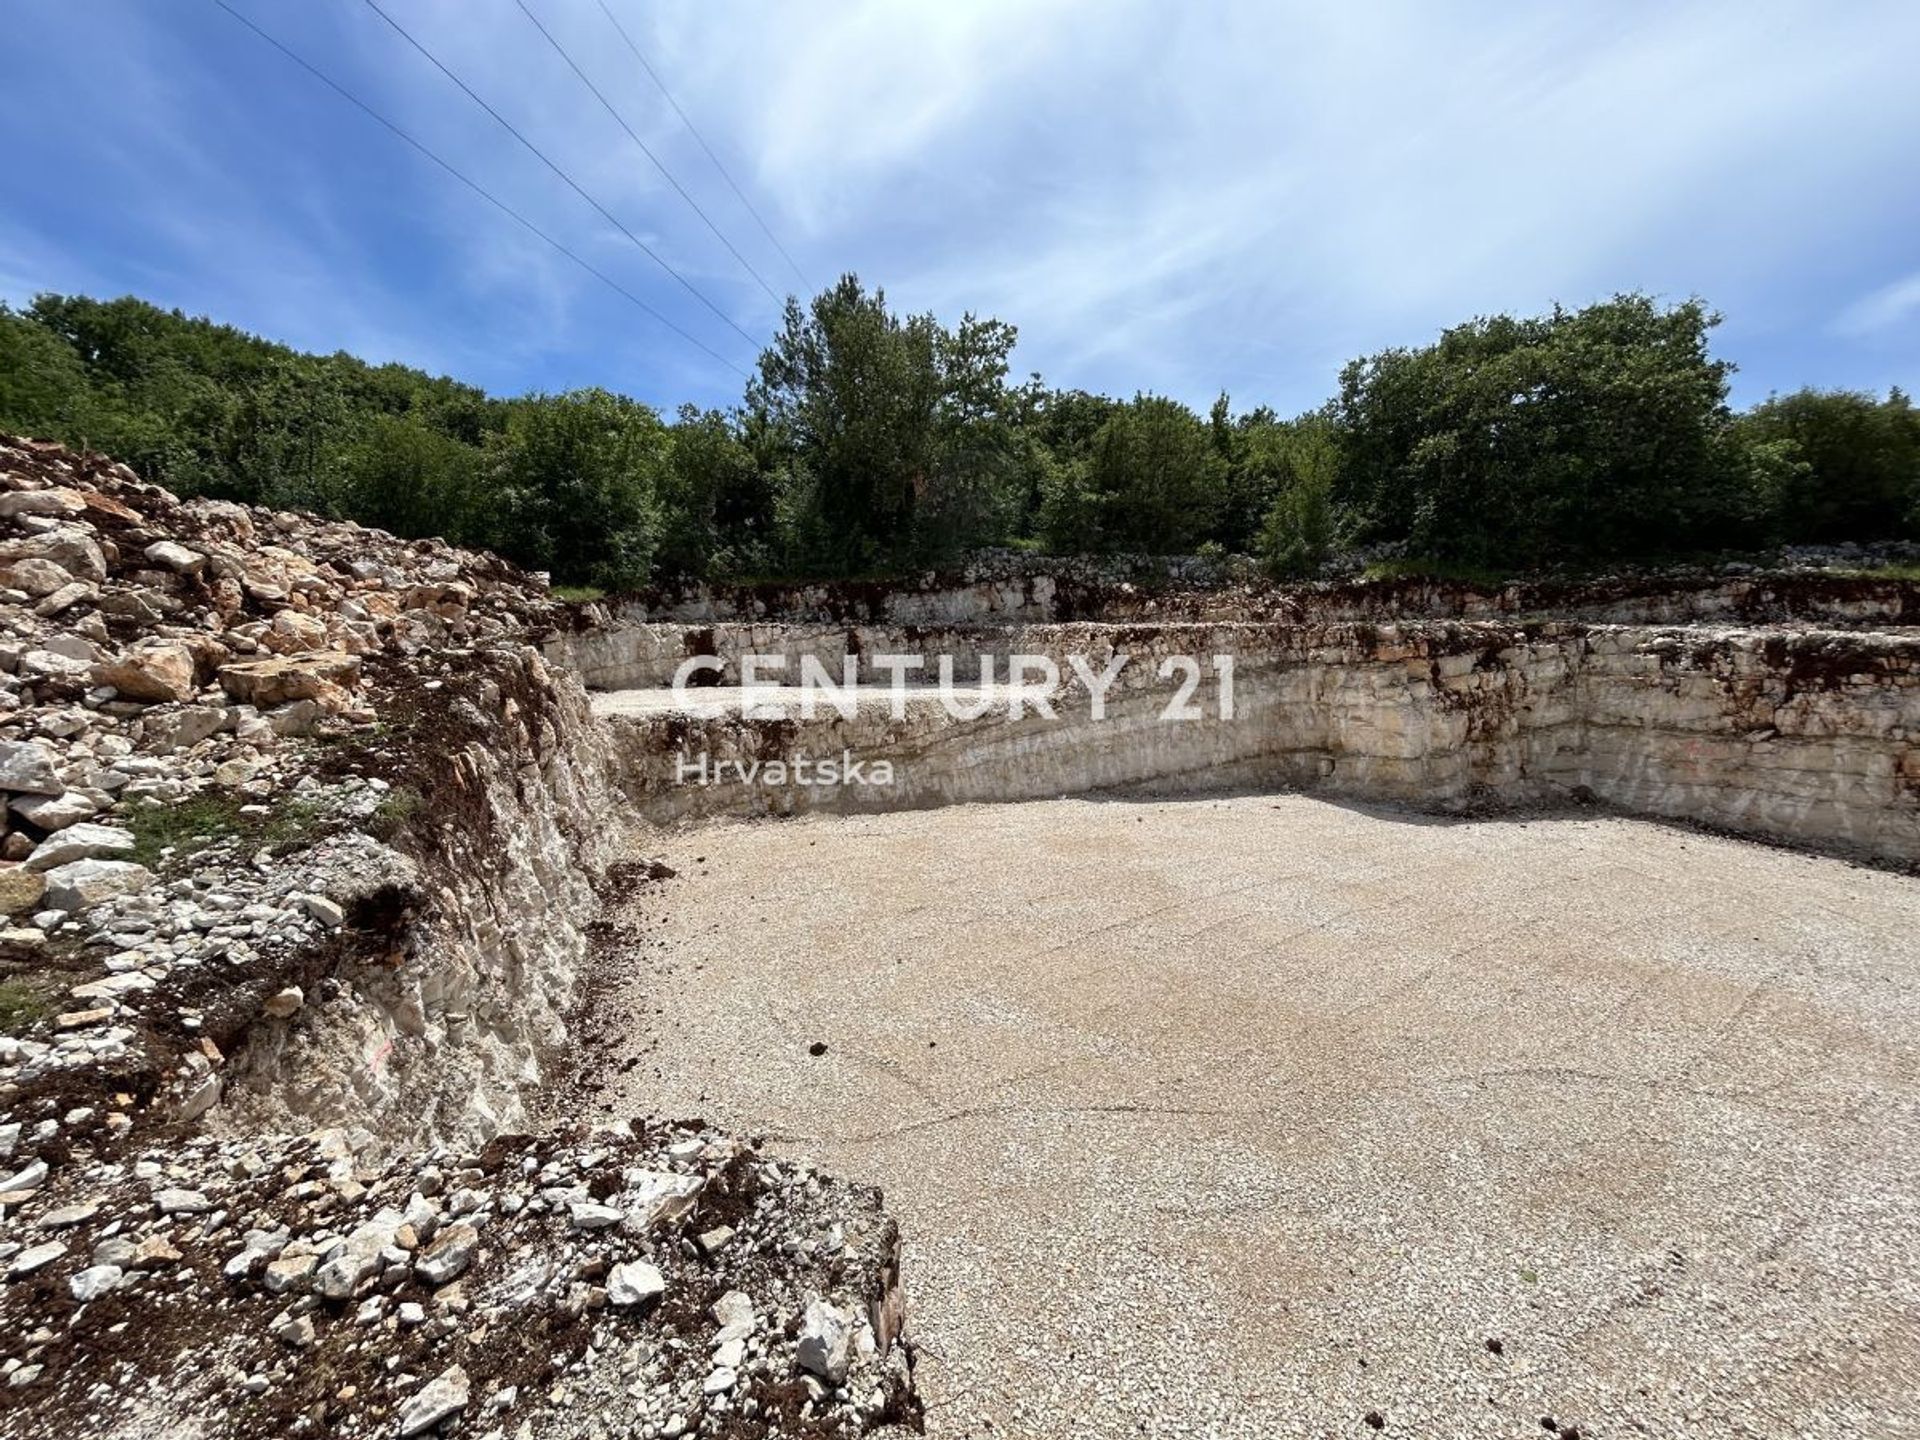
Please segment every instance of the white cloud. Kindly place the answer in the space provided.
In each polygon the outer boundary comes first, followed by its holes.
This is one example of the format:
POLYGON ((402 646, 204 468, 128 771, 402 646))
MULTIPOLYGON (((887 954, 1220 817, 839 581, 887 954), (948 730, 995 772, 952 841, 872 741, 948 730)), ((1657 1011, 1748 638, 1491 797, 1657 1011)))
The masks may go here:
POLYGON ((1884 331, 1910 318, 1920 318, 1920 272, 1915 272, 1865 295, 1846 308, 1835 321, 1835 333, 1847 336, 1864 336, 1884 331))
MULTIPOLYGON (((1019 364, 1070 385, 1307 405, 1328 393, 1338 361, 1491 309, 1533 310, 1631 288, 1706 296, 1787 355, 1793 336, 1886 332, 1920 307, 1914 276, 1845 303, 1899 268, 1885 250, 1920 219, 1898 176, 1920 112, 1906 57, 1920 48, 1920 9, 1902 0, 1671 0, 1518 10, 1481 0, 1385 0, 1365 6, 1223 0, 1178 7, 1142 0, 608 0, 768 223, 816 283, 852 268, 908 308, 998 315, 1021 328, 1019 364)), ((688 376, 706 400, 737 392, 738 381, 399 146, 215 11, 193 24, 161 24, 131 0, 101 12, 44 0, 26 7, 50 53, 94 55, 96 103, 49 118, 111 183, 113 213, 150 217, 152 242, 60 256, 57 231, 22 232, 0 248, 0 278, 17 290, 50 268, 77 288, 133 289, 325 349, 342 344, 458 368, 495 384, 654 380, 653 395, 688 376)), ((405 24, 753 336, 770 334, 776 310, 508 0, 381 0, 405 24)), ((744 363, 750 350, 363 7, 283 7, 243 0, 243 8, 520 211, 716 348, 744 363)), ((786 269, 593 3, 527 1, 720 226, 777 286, 786 269)))
POLYGON ((1920 113, 1902 56, 1920 45, 1920 10, 1898 4, 1635 4, 1535 13, 1485 5, 1324 7, 1235 0, 1204 6, 991 4, 930 9, 875 0, 857 6, 740 11, 677 12, 657 30, 689 84, 682 101, 751 152, 762 195, 815 255, 859 269, 905 302, 994 312, 1022 327, 1024 360, 1070 383, 1166 383, 1193 400, 1248 373, 1292 373, 1308 356, 1417 339, 1479 311, 1577 303, 1629 287, 1762 306, 1826 248, 1858 239, 1920 113))

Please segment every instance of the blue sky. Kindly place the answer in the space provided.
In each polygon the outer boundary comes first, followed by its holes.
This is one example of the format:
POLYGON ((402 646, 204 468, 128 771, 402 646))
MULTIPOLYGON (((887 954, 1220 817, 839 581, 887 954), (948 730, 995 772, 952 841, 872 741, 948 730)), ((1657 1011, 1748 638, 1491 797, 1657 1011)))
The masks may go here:
MULTIPOLYGON (((1556 5, 1078 0, 607 0, 774 231, 815 285, 851 268, 904 308, 997 315, 1021 328, 1016 365, 1063 385, 1302 409, 1330 394, 1341 361, 1482 312, 1579 304, 1623 288, 1704 297, 1727 315, 1716 349, 1739 364, 1738 401, 1806 383, 1873 388, 1920 382, 1919 5, 1899 3, 1597 3, 1556 5)), ((139 295, 300 346, 405 361, 505 392, 602 384, 659 404, 733 402, 741 381, 487 206, 204 0, 8 0, 4 50, 7 201, 0 209, 0 296, 17 302, 40 290, 139 295)), ((662 179, 511 0, 382 0, 397 18, 756 340, 772 333, 778 308, 662 179)), ((236 6, 738 366, 755 353, 355 0, 230 0, 236 6)), ((776 287, 797 283, 590 0, 526 0, 732 242, 776 287)))

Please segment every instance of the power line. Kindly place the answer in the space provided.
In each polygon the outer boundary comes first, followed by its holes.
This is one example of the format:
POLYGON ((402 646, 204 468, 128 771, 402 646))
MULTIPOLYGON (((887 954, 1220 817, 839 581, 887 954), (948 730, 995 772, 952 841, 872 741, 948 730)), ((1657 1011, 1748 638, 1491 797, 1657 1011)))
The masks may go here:
POLYGON ((704 293, 629 229, 567 173, 481 97, 383 9, 376 0, 363 1, 398 34, 588 203, 633 244, 669 274, 704 306, 751 346, 759 347, 760 342, 742 328, 704 293))
POLYGON ((749 378, 747 372, 649 305, 450 163, 236 9, 225 0, 211 0, 219 8, 458 181, 647 314, 651 318, 742 378, 749 378))
POLYGON ((658 74, 604 0, 597 0, 599 7, 675 113, 693 136, 714 167, 807 291, 815 288, 732 177, 686 113, 679 105, 658 74))
POLYGON ((726 248, 777 305, 783 299, 726 236, 633 129, 523 0, 514 1, 560 57, 615 120, 634 143, 726 248))

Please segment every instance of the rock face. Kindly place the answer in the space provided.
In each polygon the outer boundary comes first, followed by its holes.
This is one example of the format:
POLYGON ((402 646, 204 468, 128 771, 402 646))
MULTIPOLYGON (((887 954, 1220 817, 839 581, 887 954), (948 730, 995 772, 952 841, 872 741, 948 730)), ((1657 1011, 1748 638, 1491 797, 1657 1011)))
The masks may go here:
MULTIPOLYGON (((1448 580, 1417 578, 1277 584, 1261 580, 1245 562, 1143 556, 1047 557, 988 551, 955 570, 883 584, 861 581, 744 585, 673 584, 587 606, 586 624, 565 629, 552 642, 593 688, 627 688, 658 683, 627 668, 646 661, 652 635, 680 636, 690 627, 716 630, 719 653, 725 653, 727 632, 789 624, 823 631, 1000 628, 1085 622, 1171 624, 1269 622, 1307 624, 1574 619, 1603 624, 1740 626, 1790 623, 1816 628, 1910 626, 1920 622, 1920 590, 1912 581, 1809 568, 1797 552, 1782 552, 1780 569, 1756 572, 1749 567, 1638 572, 1587 579, 1519 582, 1492 588, 1448 580)), ((1869 556, 1830 556, 1823 562, 1861 566, 1869 556)), ((1911 546, 1889 557, 1911 562, 1911 546)))
POLYGON ((554 612, 542 585, 496 559, 338 523, 215 502, 183 502, 99 457, 0 438, 0 584, 0 746, 0 898, 11 921, 6 951, 68 945, 114 968, 73 973, 59 1023, 0 1048, 0 1082, 30 1089, 68 1068, 178 1060, 155 1102, 184 1118, 242 1100, 255 1124, 374 1120, 390 1144, 414 1134, 483 1135, 514 1116, 561 1032, 593 903, 589 876, 618 840, 589 715, 527 644, 554 612), (374 837, 437 805, 459 813, 445 828, 421 814, 435 877, 430 904, 420 866, 374 837), (302 956, 335 934, 343 948, 322 966, 360 965, 354 984, 321 983, 302 956), (283 1085, 282 1051, 298 1018, 304 1065, 326 1079, 283 1085), (374 896, 393 913, 356 940, 353 908, 374 896), (381 737, 382 710, 408 728, 406 744, 381 737), (418 945, 413 926, 432 921, 435 941, 418 945), (238 1044, 252 1025, 268 1036, 257 1048, 238 1044), (172 1038, 152 1046, 153 1023, 172 1038))
MULTIPOLYGON (((636 803, 662 821, 699 813, 781 813, 812 806, 861 809, 1049 796, 1159 779, 1308 789, 1441 810, 1597 798, 1631 812, 1699 821, 1885 861, 1920 861, 1920 640, 1910 631, 1655 629, 1566 620, 1521 627, 1486 622, 1130 624, 910 630, 764 624, 736 638, 702 627, 699 643, 787 656, 789 674, 809 655, 837 677, 842 655, 855 656, 866 682, 884 686, 871 657, 895 653, 918 658, 927 677, 945 655, 964 684, 987 662, 1003 680, 1012 655, 1034 656, 1071 678, 1070 657, 1128 660, 1096 722, 1083 686, 1062 696, 1058 719, 1009 717, 1004 700, 977 718, 957 717, 931 697, 914 698, 899 718, 882 702, 844 718, 824 704, 813 718, 744 719, 739 708, 623 712, 618 695, 602 701, 636 803), (731 764, 839 756, 888 757, 895 775, 889 786, 764 782, 681 783, 676 762, 695 754, 731 764), (1159 667, 1184 655, 1205 669, 1220 654, 1234 659, 1234 715, 1220 715, 1209 682, 1197 719, 1165 719, 1172 690, 1159 667)), ((687 654, 686 633, 658 649, 687 654)))

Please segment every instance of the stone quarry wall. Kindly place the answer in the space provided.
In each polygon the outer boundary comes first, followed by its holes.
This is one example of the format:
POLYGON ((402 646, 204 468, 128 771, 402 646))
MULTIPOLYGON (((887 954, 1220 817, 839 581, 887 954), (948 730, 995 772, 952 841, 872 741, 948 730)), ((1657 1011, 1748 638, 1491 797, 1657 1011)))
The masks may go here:
POLYGON ((610 784, 605 740, 574 677, 555 672, 529 647, 463 679, 473 699, 471 734, 453 737, 437 774, 412 788, 426 797, 418 856, 385 904, 397 916, 386 963, 348 965, 337 973, 323 1014, 301 1027, 264 1027, 253 1035, 224 1078, 225 1104, 209 1118, 225 1134, 356 1124, 372 1132, 383 1152, 434 1141, 469 1145, 526 1125, 530 1105, 567 1037, 566 1020, 584 982, 591 951, 585 931, 600 906, 594 884, 622 852, 627 832, 624 799, 610 784))
MULTIPOLYGON (((1064 696, 1057 721, 995 709, 977 719, 955 719, 932 697, 915 696, 900 719, 876 701, 846 719, 823 707, 816 717, 742 719, 737 713, 622 713, 616 702, 602 704, 629 793, 651 819, 820 807, 863 809, 1048 796, 1143 782, 1304 787, 1355 798, 1451 809, 1594 798, 1636 813, 1683 819, 1905 864, 1920 860, 1920 637, 1827 631, 1668 629, 1555 621, 1523 626, 1483 623, 1071 625, 932 631, 706 628, 700 642, 834 659, 847 635, 863 657, 890 643, 916 654, 1050 655, 1085 654, 1097 668, 1116 649, 1133 657, 1096 722, 1083 693, 1064 696), (750 783, 682 784, 681 756, 738 762, 836 754, 891 760, 896 782, 889 787, 750 783), (1210 682, 1196 694, 1207 718, 1172 722, 1160 717, 1173 689, 1156 671, 1164 657, 1234 655, 1234 718, 1213 715, 1210 682)), ((663 630, 655 670, 673 646, 663 630)))

